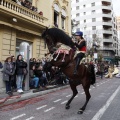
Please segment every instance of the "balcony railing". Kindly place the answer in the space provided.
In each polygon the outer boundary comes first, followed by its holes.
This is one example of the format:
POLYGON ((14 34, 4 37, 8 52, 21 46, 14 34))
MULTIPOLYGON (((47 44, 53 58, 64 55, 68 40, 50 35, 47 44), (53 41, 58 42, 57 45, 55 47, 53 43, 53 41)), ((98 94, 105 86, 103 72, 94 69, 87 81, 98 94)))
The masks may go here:
POLYGON ((112 43, 113 43, 113 39, 109 39, 103 38, 103 42, 112 43))
POLYGON ((30 20, 34 20, 34 22, 36 22, 40 24, 43 24, 45 20, 46 20, 48 19, 44 17, 38 14, 38 13, 31 10, 20 5, 19 5, 11 0, 0 0, 0 10, 13 13, 13 14, 17 14, 17 16, 25 17, 25 18, 30 20))
POLYGON ((114 51, 115 49, 114 50, 113 46, 109 47, 103 47, 103 50, 109 50, 114 51))

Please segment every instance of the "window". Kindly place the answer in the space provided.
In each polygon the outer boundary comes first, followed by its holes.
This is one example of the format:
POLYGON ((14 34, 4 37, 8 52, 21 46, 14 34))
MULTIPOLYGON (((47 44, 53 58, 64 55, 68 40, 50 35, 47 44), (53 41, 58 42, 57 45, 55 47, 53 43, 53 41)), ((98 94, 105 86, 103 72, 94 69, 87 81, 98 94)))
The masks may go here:
POLYGON ((76 10, 79 10, 79 6, 76 6, 76 10))
POLYGON ((86 20, 84 20, 84 23, 86 23, 86 20))
POLYGON ((58 27, 58 14, 55 10, 54 12, 54 23, 55 27, 58 27))
POLYGON ((90 6, 95 6, 95 2, 90 4, 92 5, 90 6))
POLYGON ((96 26, 92 26, 92 30, 96 30, 96 26))
POLYGON ((84 30, 86 30, 86 26, 85 25, 84 30))
POLYGON ((96 13, 95 12, 95 10, 92 10, 92 14, 96 13))
POLYGON ((83 7, 86 7, 86 5, 83 5, 83 7))
POLYGON ((80 2, 78 1, 80 0, 76 0, 76 3, 80 2))
POLYGON ((86 12, 82 13, 85 15, 86 15, 86 12))
MULTIPOLYGON (((92 38, 96 38, 96 34, 94 34, 93 33, 92 38)), ((93 27, 94 27, 94 26, 93 25, 93 27)))
POLYGON ((76 17, 79 17, 79 13, 78 14, 77 12, 76 17))
POLYGON ((95 22, 96 20, 96 18, 92 18, 92 22, 95 22))
POLYGON ((62 29, 65 29, 65 17, 63 16, 62 15, 61 20, 62 29))
POLYGON ((80 21, 76 21, 76 24, 80 24, 80 21))
POLYGON ((80 31, 80 28, 77 28, 76 31, 80 31))

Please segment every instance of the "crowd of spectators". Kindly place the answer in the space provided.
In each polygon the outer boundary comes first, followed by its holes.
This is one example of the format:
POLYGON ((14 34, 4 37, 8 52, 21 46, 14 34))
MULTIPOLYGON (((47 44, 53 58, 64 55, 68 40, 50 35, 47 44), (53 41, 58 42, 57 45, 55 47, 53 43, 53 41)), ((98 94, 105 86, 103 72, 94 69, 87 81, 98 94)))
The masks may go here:
POLYGON ((37 10, 38 12, 37 7, 31 5, 33 4, 29 1, 27 0, 11 0, 13 1, 20 5, 21 5, 33 11, 37 12, 37 10))
POLYGON ((32 89, 39 89, 44 90, 42 89, 47 89, 47 85, 62 85, 68 83, 68 79, 67 78, 61 71, 58 67, 52 66, 51 65, 48 58, 44 58, 36 60, 35 58, 31 58, 29 61, 29 70, 27 68, 28 65, 26 61, 24 60, 22 55, 18 55, 16 60, 14 56, 7 57, 3 65, 0 62, 0 68, 4 67, 3 68, 2 73, 3 71, 3 81, 5 82, 6 88, 6 93, 10 95, 14 94, 13 93, 13 91, 17 91, 19 93, 23 93, 24 88, 25 84, 25 80, 26 76, 28 73, 29 72, 29 87, 32 89))
POLYGON ((95 68, 96 76, 100 76, 100 77, 102 80, 104 75, 105 78, 112 78, 113 76, 117 76, 115 77, 120 76, 117 74, 120 74, 120 72, 117 66, 113 64, 109 64, 109 62, 104 62, 106 61, 102 62, 94 63, 95 68))
MULTIPOLYGON (((18 55, 17 58, 17 59, 13 56, 7 57, 3 65, 2 64, 0 61, 0 68, 3 68, 2 73, 3 71, 3 79, 5 83, 6 87, 6 93, 10 95, 12 95, 13 91, 15 90, 19 93, 23 93, 24 88, 25 86, 25 82, 26 76, 28 73, 29 71, 29 87, 32 89, 47 89, 47 85, 63 85, 68 83, 69 82, 69 78, 63 74, 60 68, 53 66, 51 66, 49 58, 45 57, 40 59, 31 58, 29 61, 29 69, 27 62, 24 60, 22 55, 18 55)), ((117 75, 119 72, 118 68, 114 65, 109 64, 106 62, 90 62, 90 64, 93 64, 95 70, 96 76, 100 76, 102 80, 104 75, 107 79, 107 77, 112 78, 112 76, 117 75)))

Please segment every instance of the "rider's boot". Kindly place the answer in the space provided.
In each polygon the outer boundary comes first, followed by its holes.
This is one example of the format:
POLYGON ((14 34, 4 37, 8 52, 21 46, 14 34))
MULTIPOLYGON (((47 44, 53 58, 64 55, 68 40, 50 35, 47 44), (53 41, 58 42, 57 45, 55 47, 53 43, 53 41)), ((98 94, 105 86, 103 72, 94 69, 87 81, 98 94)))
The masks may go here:
POLYGON ((77 73, 78 68, 80 63, 81 58, 77 58, 76 61, 75 68, 73 74, 76 75, 77 73))

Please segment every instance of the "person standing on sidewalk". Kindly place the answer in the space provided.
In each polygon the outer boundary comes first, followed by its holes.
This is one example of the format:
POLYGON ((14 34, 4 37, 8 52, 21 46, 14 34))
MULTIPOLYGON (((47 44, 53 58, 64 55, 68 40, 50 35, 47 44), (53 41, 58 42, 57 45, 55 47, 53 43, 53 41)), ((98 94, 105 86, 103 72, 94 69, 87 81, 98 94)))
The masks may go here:
POLYGON ((4 68, 3 67, 2 63, 0 61, 0 69, 4 68))
POLYGON ((103 78, 103 74, 105 69, 104 64, 102 61, 100 64, 100 74, 102 80, 103 78))
POLYGON ((22 87, 24 76, 24 69, 26 69, 27 65, 23 60, 23 59, 22 55, 18 55, 17 57, 16 64, 16 68, 17 82, 17 91, 18 93, 22 93, 23 92, 22 87))
POLYGON ((6 87, 6 93, 11 96, 12 94, 11 86, 12 78, 15 76, 13 76, 15 72, 15 67, 12 62, 12 58, 11 57, 7 57, 9 58, 6 58, 3 68, 3 80, 5 81, 6 87))

